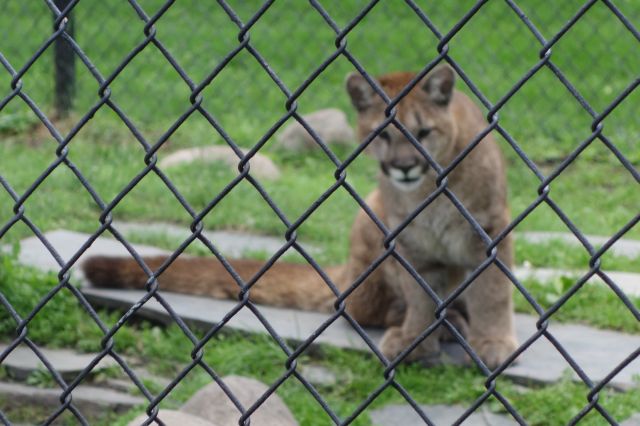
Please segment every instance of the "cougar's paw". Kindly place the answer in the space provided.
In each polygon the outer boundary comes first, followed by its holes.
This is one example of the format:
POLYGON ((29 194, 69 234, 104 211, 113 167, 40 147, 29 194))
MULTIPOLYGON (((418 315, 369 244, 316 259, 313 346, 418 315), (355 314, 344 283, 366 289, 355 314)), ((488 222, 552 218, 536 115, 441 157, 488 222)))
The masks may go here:
POLYGON ((472 347, 489 369, 495 369, 501 364, 516 350, 517 344, 514 338, 494 339, 490 339, 471 339, 470 343, 472 347))
POLYGON ((404 319, 406 312, 406 304, 400 300, 396 300, 391 303, 388 309, 385 319, 385 326, 390 327, 396 326, 400 326, 404 319))
MULTIPOLYGON (((447 318, 456 329, 462 336, 466 338, 469 334, 469 326, 468 322, 466 318, 463 314, 456 310, 451 309, 447 311, 447 318)), ((457 342, 457 340, 447 327, 443 326, 441 340, 444 341, 457 342)))
MULTIPOLYGON (((381 350, 387 359, 391 360, 395 359, 398 355, 413 343, 415 337, 408 336, 402 331, 401 327, 390 327, 384 334, 380 344, 381 350)), ((424 340, 409 353, 404 359, 404 361, 420 361, 428 365, 435 365, 440 363, 440 350, 437 337, 432 337, 424 340)))
POLYGON ((393 326, 388 328, 385 332, 380 343, 380 348, 384 356, 389 360, 393 360, 406 347, 405 342, 404 335, 401 328, 397 326, 393 326))

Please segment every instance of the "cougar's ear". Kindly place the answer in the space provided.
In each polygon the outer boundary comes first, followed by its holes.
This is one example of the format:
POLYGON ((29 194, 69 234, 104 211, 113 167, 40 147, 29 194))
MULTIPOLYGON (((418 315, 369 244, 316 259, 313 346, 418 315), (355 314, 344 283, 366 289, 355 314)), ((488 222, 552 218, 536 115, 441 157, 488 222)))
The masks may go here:
POLYGON ((444 64, 438 66, 425 76, 421 85, 422 89, 424 90, 431 101, 442 106, 446 106, 450 101, 453 93, 455 78, 455 73, 449 65, 444 64))
POLYGON ((365 110, 372 106, 375 100, 376 94, 374 90, 365 78, 361 74, 354 72, 348 75, 345 82, 346 89, 356 110, 360 112, 365 110))

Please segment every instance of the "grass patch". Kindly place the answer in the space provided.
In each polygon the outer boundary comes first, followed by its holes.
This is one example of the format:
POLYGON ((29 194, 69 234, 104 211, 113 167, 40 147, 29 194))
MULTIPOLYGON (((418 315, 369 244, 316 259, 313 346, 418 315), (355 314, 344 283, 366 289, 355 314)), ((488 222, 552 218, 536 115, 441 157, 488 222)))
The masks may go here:
MULTIPOLYGON (((588 270, 590 257, 587 251, 581 246, 574 245, 558 240, 553 240, 546 242, 529 242, 522 238, 518 238, 516 244, 516 263, 519 265, 526 264, 533 267, 565 269, 565 270, 578 269, 588 270)), ((613 254, 610 249, 601 258, 601 270, 610 271, 640 272, 640 258, 613 254)))
MULTIPOLYGON (((555 320, 561 322, 579 322, 600 328, 617 330, 635 334, 640 333, 640 323, 630 311, 610 288, 604 285, 587 282, 551 317, 555 320)), ((549 283, 543 283, 533 280, 524 281, 523 285, 534 298, 545 310, 556 304, 560 297, 567 293, 576 280, 569 277, 561 277, 549 283)), ((516 311, 534 314, 534 310, 520 293, 516 291, 515 300, 516 311)), ((640 297, 628 297, 636 309, 640 309, 640 297)))
MULTIPOLYGON (((335 385, 318 387, 318 391, 336 413, 344 418, 352 414, 363 400, 384 382, 383 369, 373 356, 358 352, 322 346, 317 350, 303 353, 298 359, 298 366, 313 364, 330 369, 339 380, 335 385)), ((286 373, 287 357, 275 341, 267 335, 248 335, 236 332, 222 332, 204 347, 205 361, 221 375, 237 374, 253 377, 269 384, 273 383, 286 373)), ((122 327, 114 338, 117 351, 144 364, 151 372, 170 378, 176 376, 191 360, 190 354, 193 344, 177 326, 161 327, 146 321, 135 321, 122 327)), ((70 347, 87 351, 98 351, 103 334, 88 317, 68 290, 61 290, 28 325, 28 335, 34 342, 52 347, 70 347)), ((397 380, 418 403, 469 404, 483 394, 485 378, 474 369, 453 367, 424 368, 417 365, 400 365, 396 375, 397 380)), ((585 406, 588 389, 568 381, 522 392, 508 380, 500 378, 498 388, 514 405, 529 423, 535 425, 564 424, 585 406)), ((0 287, 20 316, 25 316, 57 282, 55 276, 17 265, 11 256, 1 256, 0 287)), ((332 424, 324 411, 295 378, 290 377, 278 389, 278 393, 291 409, 300 424, 332 424)), ((198 389, 212 380, 204 370, 196 367, 161 403, 162 408, 177 408, 198 389)), ((620 421, 630 415, 640 400, 640 390, 635 388, 622 394, 605 391, 602 396, 608 410, 620 421)), ((565 307, 577 310, 569 314, 563 307, 554 317, 563 320, 586 319, 600 321, 603 316, 619 317, 621 310, 614 308, 611 298, 601 299, 602 292, 595 292, 587 302, 611 308, 601 315, 585 315, 587 311, 578 309, 572 299, 565 307)), ((16 324, 3 308, 0 312, 0 340, 13 339, 16 324)), ((402 403, 404 398, 398 393, 388 388, 373 402, 371 409, 391 403, 402 403)), ((135 414, 143 411, 144 407, 139 408, 120 418, 97 419, 95 425, 125 425, 135 414)), ((38 386, 52 384, 47 372, 39 372, 29 379, 38 386)), ((119 314, 100 310, 99 315, 108 327, 116 323, 119 314)), ((8 410, 11 420, 33 419, 34 413, 26 414, 18 410, 8 410)), ((527 283, 534 295, 544 301, 543 287, 527 283)), ((628 322, 621 329, 638 332, 637 323, 628 322)), ((370 425, 366 414, 354 421, 355 425, 370 425)), ((502 411, 496 401, 488 400, 489 406, 493 411, 502 411)), ((150 391, 156 393, 162 390, 154 383, 148 383, 150 391)), ((599 418, 590 415, 587 424, 599 424, 599 418)), ((595 287, 589 287, 580 291, 594 291, 595 287)), ((107 376, 112 377, 118 372, 109 371, 107 376)), ((203 332, 196 329, 196 335, 201 337, 203 332)), ((575 300, 582 300, 579 292, 575 300)), ((522 308, 522 301, 518 301, 518 308, 522 308)))

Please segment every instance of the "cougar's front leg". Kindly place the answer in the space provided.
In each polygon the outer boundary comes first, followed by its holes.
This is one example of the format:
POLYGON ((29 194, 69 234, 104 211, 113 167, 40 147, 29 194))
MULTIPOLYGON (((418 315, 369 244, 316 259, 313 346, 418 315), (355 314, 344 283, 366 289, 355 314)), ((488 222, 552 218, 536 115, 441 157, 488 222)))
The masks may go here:
MULTIPOLYGON (((393 359, 410 345, 431 325, 435 322, 435 310, 436 304, 426 291, 420 286, 410 274, 405 272, 398 275, 397 280, 403 293, 406 306, 406 310, 404 320, 401 326, 391 327, 384 334, 380 344, 383 354, 389 359, 393 359)), ((411 361, 422 360, 428 363, 438 362, 440 353, 439 336, 441 328, 437 328, 404 359, 411 361)), ((420 274, 424 279, 435 291, 439 289, 446 278, 446 273, 444 269, 421 271, 420 274)))
MULTIPOLYGON (((391 287, 388 277, 390 271, 393 267, 393 260, 387 259, 373 271, 367 277, 346 299, 346 310, 360 324, 366 326, 386 327, 401 324, 404 314, 402 296, 395 288, 391 287)), ((365 212, 360 210, 357 215, 350 234, 350 247, 348 261, 339 280, 338 285, 341 292, 349 291, 350 287, 376 260, 383 252, 383 234, 365 212)), ((371 209, 383 222, 386 216, 380 198, 379 191, 375 190, 365 199, 371 209)))
MULTIPOLYGON (((517 347, 517 341, 514 323, 514 314, 512 297, 513 285, 505 275, 495 265, 491 265, 478 276, 466 290, 470 328, 469 333, 469 342, 471 346, 489 368, 493 369, 500 365, 517 347)), ((511 241, 507 240, 502 243, 498 250, 499 258, 503 260, 508 267, 512 265, 511 241)))

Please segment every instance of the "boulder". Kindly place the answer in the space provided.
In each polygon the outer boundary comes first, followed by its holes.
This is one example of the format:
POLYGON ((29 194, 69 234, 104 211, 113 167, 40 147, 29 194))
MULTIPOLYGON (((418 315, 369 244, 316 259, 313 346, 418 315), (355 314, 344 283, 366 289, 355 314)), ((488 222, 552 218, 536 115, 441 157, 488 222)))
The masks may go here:
MULTIPOLYGON (((325 143, 330 144, 334 143, 347 145, 355 143, 355 135, 353 130, 349 124, 345 113, 338 109, 322 109, 302 117, 321 139, 325 143)), ((298 122, 294 120, 281 131, 276 137, 278 146, 285 149, 296 151, 302 151, 317 148, 318 145, 304 127, 298 122)))
MULTIPOLYGON (((216 145, 214 146, 189 148, 176 151, 166 156, 159 163, 160 168, 168 168, 183 164, 188 164, 198 160, 210 163, 217 162, 221 162, 227 165, 233 172, 237 172, 237 166, 240 160, 236 154, 229 146, 216 145)), ((265 179, 276 179, 280 177, 280 172, 277 166, 267 157, 257 152, 249 161, 251 173, 254 177, 265 179)))
MULTIPOLYGON (((183 412, 172 410, 160 410, 157 417, 160 420, 167 426, 226 426, 226 423, 212 423, 201 418, 183 412)), ((141 426, 149 417, 145 414, 141 414, 129 423, 128 426, 141 426)), ((156 425, 156 422, 152 422, 151 425, 156 425)))
MULTIPOLYGON (((211 422, 219 426, 237 425, 240 417, 241 413, 218 385, 217 383, 211 383, 201 389, 188 400, 180 410, 211 422)), ((277 394, 273 393, 268 398, 250 417, 252 426, 297 426, 298 424, 289 410, 277 394)), ((228 376, 223 378, 224 382, 246 410, 251 406, 269 389, 266 385, 254 379, 238 376, 228 376)))

